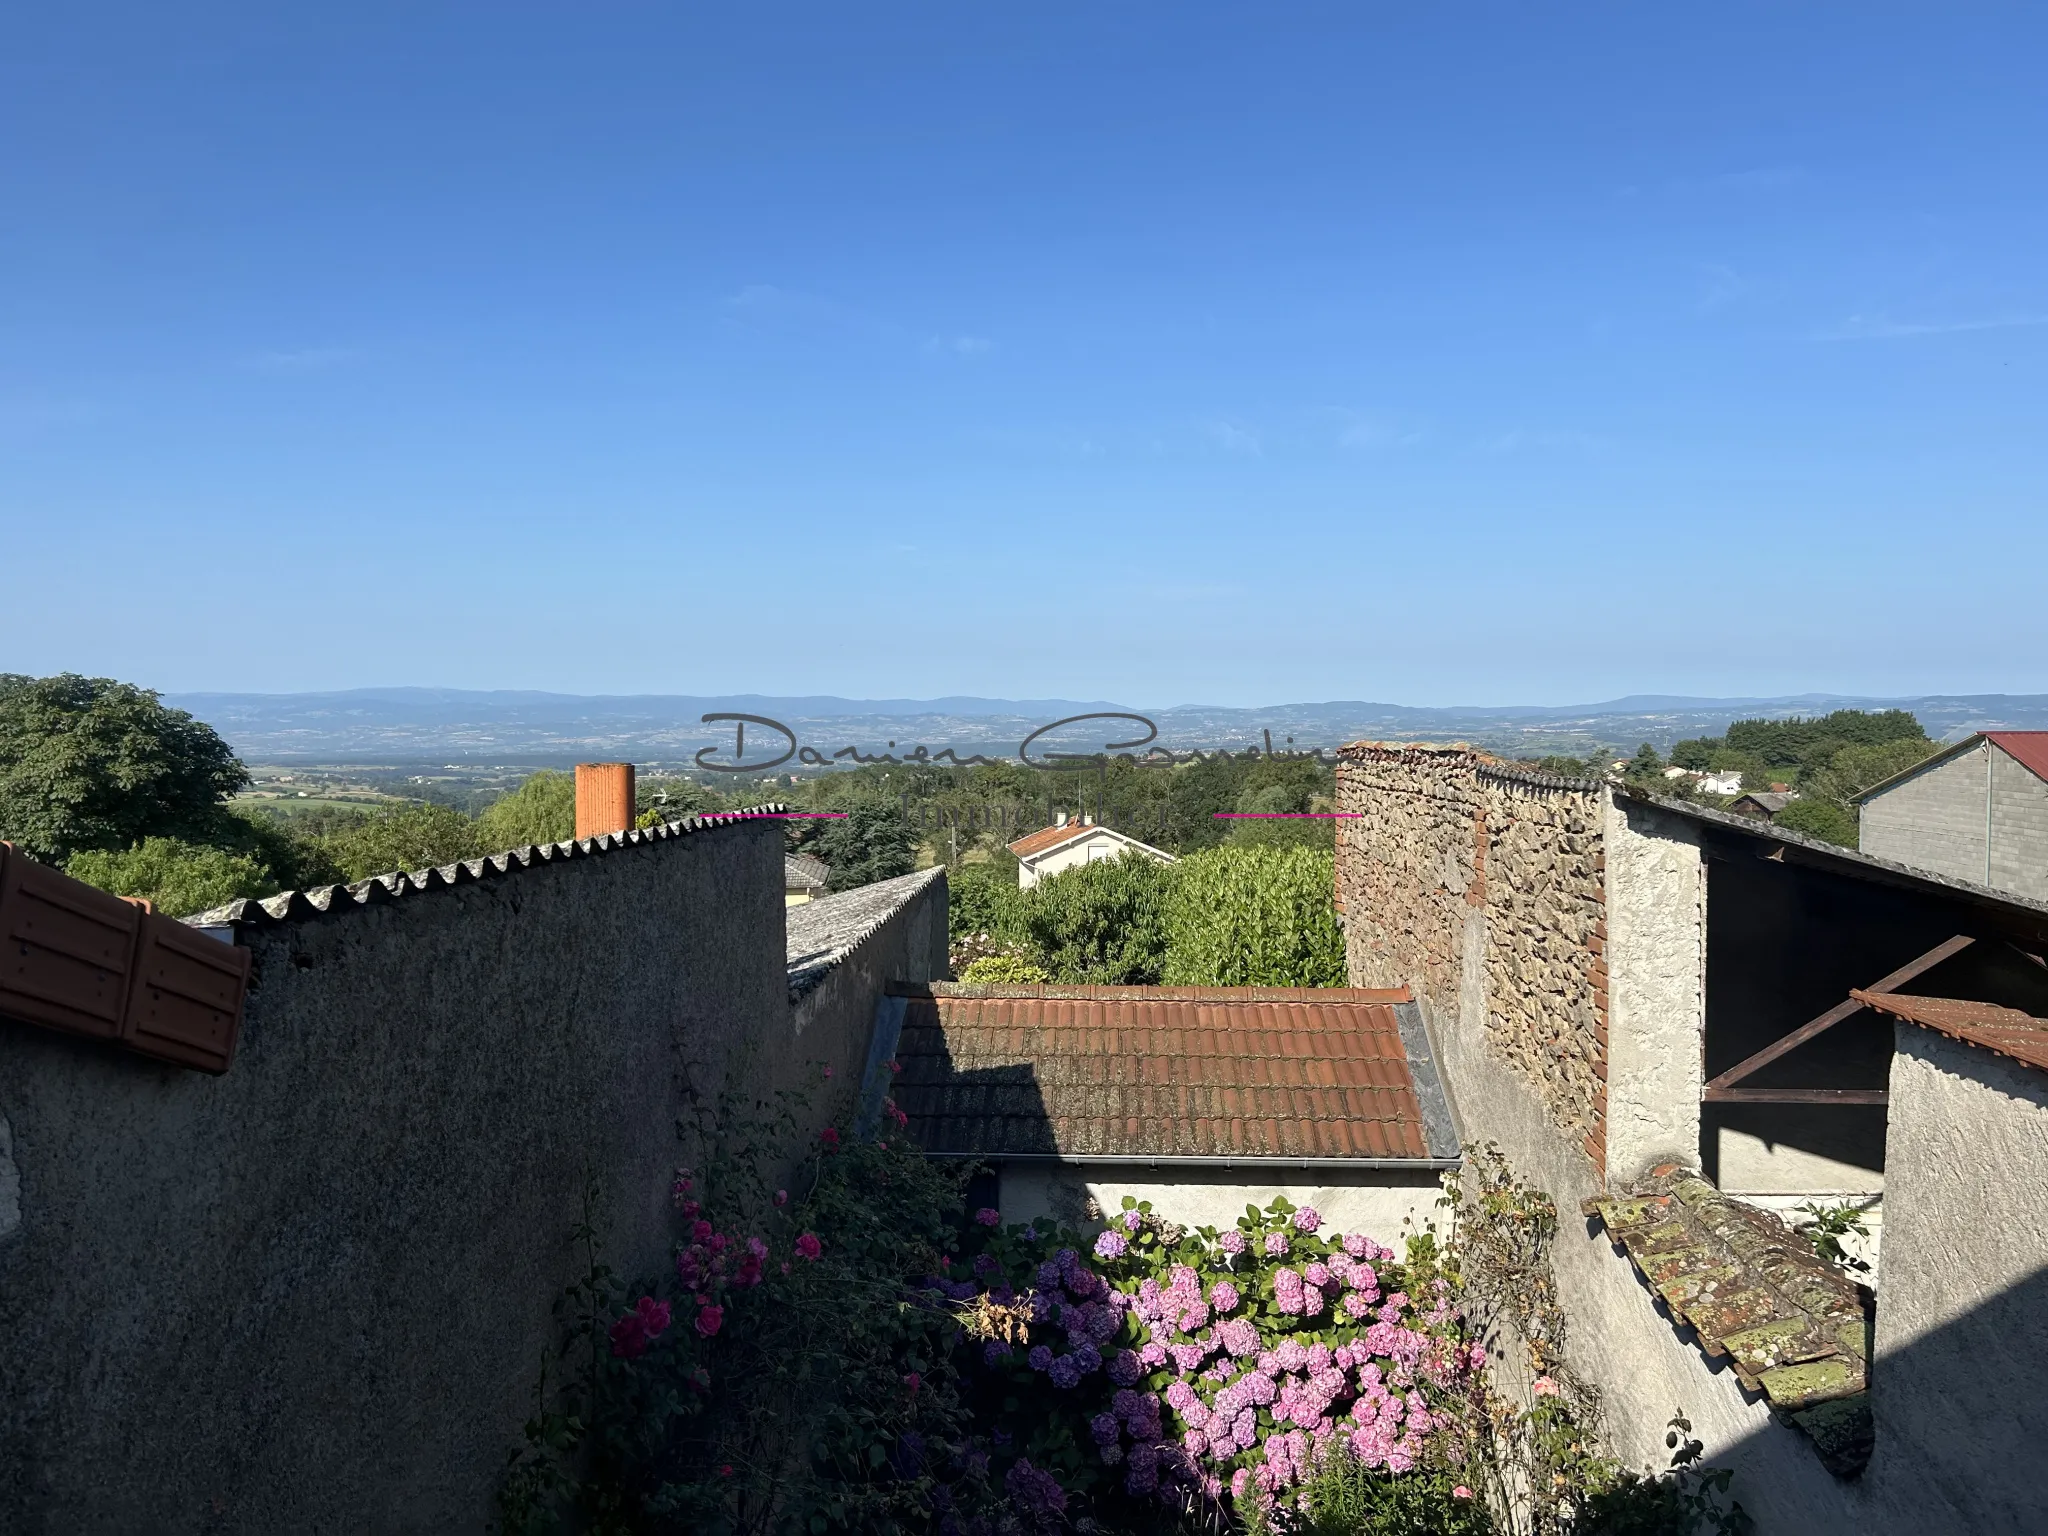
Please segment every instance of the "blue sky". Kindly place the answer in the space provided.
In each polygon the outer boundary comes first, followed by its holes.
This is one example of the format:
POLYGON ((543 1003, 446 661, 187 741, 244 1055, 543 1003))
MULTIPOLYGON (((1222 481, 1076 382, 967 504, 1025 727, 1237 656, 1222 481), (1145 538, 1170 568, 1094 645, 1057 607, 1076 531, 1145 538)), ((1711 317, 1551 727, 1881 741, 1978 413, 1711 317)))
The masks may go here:
POLYGON ((2048 11, 2023 6, 764 5, 385 5, 21 7, 0 31, 0 670, 106 672, 167 689, 283 690, 405 683, 619 692, 1057 695, 1155 704, 1357 698, 1413 703, 1566 702, 1633 693, 2048 691, 2048 91, 2048 11))

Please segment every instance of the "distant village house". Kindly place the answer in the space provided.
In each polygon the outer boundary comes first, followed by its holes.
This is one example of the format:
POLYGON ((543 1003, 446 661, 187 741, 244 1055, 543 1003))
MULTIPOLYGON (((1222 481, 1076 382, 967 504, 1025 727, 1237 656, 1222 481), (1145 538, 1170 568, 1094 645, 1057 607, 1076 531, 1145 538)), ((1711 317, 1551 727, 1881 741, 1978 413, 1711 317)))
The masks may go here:
POLYGON ((1096 824, 1090 816, 1072 820, 1062 812, 1056 824, 1009 843, 1009 850, 1019 858, 1019 887, 1026 890, 1035 886, 1039 880, 1087 863, 1120 858, 1129 851, 1163 864, 1177 863, 1175 856, 1108 827, 1096 824))

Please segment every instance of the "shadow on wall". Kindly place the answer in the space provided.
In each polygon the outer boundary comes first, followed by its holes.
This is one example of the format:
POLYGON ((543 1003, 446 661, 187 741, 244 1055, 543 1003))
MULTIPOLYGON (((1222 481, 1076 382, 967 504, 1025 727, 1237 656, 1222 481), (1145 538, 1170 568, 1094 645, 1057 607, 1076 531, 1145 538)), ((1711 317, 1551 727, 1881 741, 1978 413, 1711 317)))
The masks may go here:
MULTIPOLYGON (((2048 1394, 2040 1386, 2042 1364, 2048 1360, 2048 1267, 1998 1296, 1878 1359, 1870 1375, 1874 1446, 1860 1477, 1836 1480, 1842 1501, 1836 1509, 1812 1511, 1815 1529, 1857 1528, 1878 1536, 1927 1536, 1936 1532, 2022 1532, 2042 1529, 2044 1494, 2040 1478, 2040 1447, 2048 1442, 2048 1394)), ((1758 1511, 1760 1481, 1772 1478, 1785 1453, 1785 1432, 1776 1424, 1716 1451, 1709 1463, 1734 1470, 1733 1497, 1758 1511)), ((1650 1303, 1689 1347, 1698 1348, 1691 1328, 1674 1325, 1662 1299, 1638 1276, 1650 1303)), ((1700 1357, 1700 1364, 1714 1376, 1728 1371, 1728 1360, 1700 1357)), ((1760 1536, 1791 1528, 1781 1520, 1759 1526, 1760 1536)))

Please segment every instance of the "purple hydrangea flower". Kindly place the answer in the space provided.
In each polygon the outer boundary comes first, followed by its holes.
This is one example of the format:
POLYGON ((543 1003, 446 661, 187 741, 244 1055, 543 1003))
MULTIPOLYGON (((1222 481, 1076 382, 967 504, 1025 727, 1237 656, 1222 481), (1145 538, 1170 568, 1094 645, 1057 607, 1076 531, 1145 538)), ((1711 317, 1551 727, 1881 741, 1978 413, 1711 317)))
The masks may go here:
POLYGON ((1105 1230, 1098 1237, 1094 1245, 1094 1254, 1101 1260, 1115 1260, 1124 1256, 1128 1247, 1127 1239, 1123 1234, 1114 1230, 1105 1230))
POLYGON ((1083 1343, 1069 1356, 1082 1374, 1091 1374, 1100 1369, 1103 1363, 1101 1354, 1093 1343, 1083 1343))
POLYGON ((1122 1213, 1122 1223, 1128 1232, 1135 1233, 1140 1229, 1143 1219, 1142 1213, 1134 1209, 1122 1213))
POLYGON ((1052 1361, 1047 1375, 1055 1387, 1064 1390, 1069 1390, 1079 1385, 1083 1373, 1074 1355, 1062 1355, 1052 1361))
POLYGON ((983 1357, 985 1366, 993 1367, 1011 1354, 1011 1346, 1003 1340, 990 1340, 984 1344, 983 1357))
POLYGON ((1027 1363, 1033 1371, 1043 1372, 1049 1370, 1053 1363, 1052 1351, 1048 1346, 1039 1345, 1031 1348, 1026 1357, 1027 1363))
POLYGON ((1113 1413, 1106 1412, 1096 1415, 1090 1422, 1090 1429, 1093 1439, 1100 1445, 1113 1445, 1118 1442, 1120 1435, 1120 1427, 1113 1413))
POLYGON ((1142 1374, 1142 1367, 1138 1356, 1133 1350, 1125 1349, 1119 1351, 1110 1361, 1107 1368, 1109 1379, 1118 1386, 1127 1388, 1135 1385, 1142 1374))

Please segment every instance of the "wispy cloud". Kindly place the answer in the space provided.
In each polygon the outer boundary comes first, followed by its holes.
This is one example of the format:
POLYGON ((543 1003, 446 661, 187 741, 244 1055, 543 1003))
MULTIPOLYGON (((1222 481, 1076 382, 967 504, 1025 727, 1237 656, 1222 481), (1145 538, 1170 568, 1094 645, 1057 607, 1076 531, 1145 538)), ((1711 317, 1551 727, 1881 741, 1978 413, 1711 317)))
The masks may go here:
POLYGON ((243 366, 255 371, 270 374, 302 374, 326 371, 356 361, 364 355, 360 347, 328 346, 265 351, 251 354, 243 359, 243 366))
POLYGON ((1725 265, 1708 263, 1701 266, 1702 294, 1698 305, 1703 312, 1712 312, 1732 304, 1748 291, 1749 285, 1735 270, 1725 265))
POLYGON ((994 344, 989 338, 973 335, 960 334, 951 336, 937 335, 928 338, 924 345, 925 352, 929 355, 967 358, 983 355, 993 350, 994 344))
POLYGON ((1493 455, 1506 455, 1534 451, 1584 451, 1601 449, 1610 446, 1605 438, 1579 431, 1515 428, 1482 443, 1481 451, 1493 455))
POLYGON ((1852 315, 1841 327, 1820 333, 1819 340, 1881 340, 1982 331, 2048 326, 2048 314, 2020 314, 1952 321, 1924 322, 1898 321, 1882 315, 1852 315))
POLYGON ((1329 413, 1337 420, 1337 445, 1348 449, 1367 450, 1410 446, 1422 441, 1423 433, 1416 424, 1385 413, 1338 408, 1329 413))
POLYGON ((1205 430, 1211 441, 1228 453, 1263 457, 1263 446, 1260 437, 1252 431, 1227 420, 1218 420, 1206 424, 1205 430))

